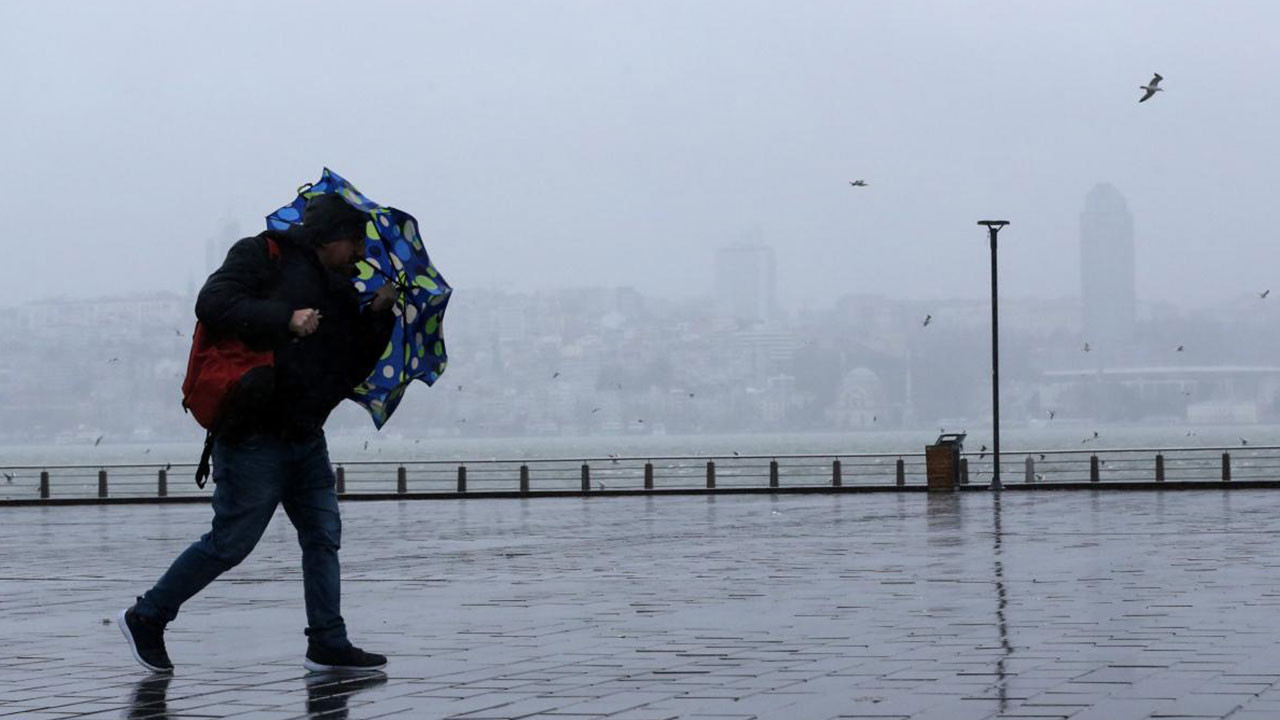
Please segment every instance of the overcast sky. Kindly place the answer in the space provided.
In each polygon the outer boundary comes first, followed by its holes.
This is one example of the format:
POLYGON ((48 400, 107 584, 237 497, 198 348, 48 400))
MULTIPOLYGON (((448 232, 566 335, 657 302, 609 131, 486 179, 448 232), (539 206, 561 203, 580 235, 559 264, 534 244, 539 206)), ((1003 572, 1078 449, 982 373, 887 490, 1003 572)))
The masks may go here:
POLYGON ((456 288, 536 289, 572 285, 630 285, 648 293, 694 294, 710 287, 713 249, 751 235, 777 248, 780 299, 789 304, 825 304, 846 291, 899 297, 985 296, 989 257, 978 219, 999 215, 1014 223, 1001 235, 1001 294, 1067 296, 1079 293, 1078 223, 1086 192, 1101 180, 1122 191, 1136 219, 1139 299, 1201 304, 1280 285, 1274 200, 1277 186, 1280 2, 816 2, 740 0, 591 2, 63 2, 8 0, 0 4, 0 208, 3 212, 0 305, 53 296, 184 288, 203 279, 205 240, 230 218, 248 232, 328 165, 376 200, 416 214, 437 265, 456 288), (1154 70, 1167 90, 1139 106, 1137 98, 1154 70))

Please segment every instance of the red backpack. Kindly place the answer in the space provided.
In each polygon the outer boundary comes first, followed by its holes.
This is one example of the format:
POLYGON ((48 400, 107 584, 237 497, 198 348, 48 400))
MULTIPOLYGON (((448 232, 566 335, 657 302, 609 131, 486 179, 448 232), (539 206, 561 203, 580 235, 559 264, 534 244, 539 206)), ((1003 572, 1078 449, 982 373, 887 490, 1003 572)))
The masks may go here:
MULTIPOLYGON (((274 363, 274 352, 270 350, 261 351, 253 350, 237 337, 229 336, 214 340, 198 320, 194 330, 186 375, 182 387, 183 396, 182 405, 208 432, 200 463, 196 473, 196 484, 202 488, 209 473, 209 460, 212 450, 213 433, 217 428, 228 399, 246 372, 261 367, 271 367, 274 363)), ((271 237, 265 238, 268 255, 273 262, 278 263, 280 256, 279 246, 271 237)))

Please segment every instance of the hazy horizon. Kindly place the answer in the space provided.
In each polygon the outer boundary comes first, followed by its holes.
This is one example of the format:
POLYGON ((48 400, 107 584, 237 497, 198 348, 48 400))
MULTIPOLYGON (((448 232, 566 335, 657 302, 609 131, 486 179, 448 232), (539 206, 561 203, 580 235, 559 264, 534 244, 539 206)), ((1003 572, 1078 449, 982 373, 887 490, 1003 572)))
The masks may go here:
POLYGON ((660 295, 691 296, 707 291, 714 249, 749 237, 777 249, 778 297, 786 306, 824 305, 848 291, 897 298, 983 297, 987 290, 988 248, 976 220, 996 214, 1013 222, 1001 237, 1001 294, 1054 297, 1079 295, 1079 218, 1085 195, 1098 182, 1112 182, 1125 197, 1136 225, 1138 299, 1197 306, 1270 288, 1273 254, 1266 213, 1279 141, 1271 130, 1280 92, 1260 74, 1280 61, 1280 48, 1259 30, 1280 21, 1280 5, 1090 2, 774 3, 758 2, 363 3, 355 13, 336 3, 84 4, 6 3, 0 10, 0 58, 11 68, 0 126, 6 247, 16 254, 0 273, 0 306, 60 295, 76 297, 184 288, 203 279, 206 241, 230 220, 246 234, 328 165, 376 200, 416 215, 435 263, 455 287, 533 291, 570 285, 631 286, 660 295), (1136 101, 1153 71, 1163 74, 1165 91, 1140 106, 1136 101))

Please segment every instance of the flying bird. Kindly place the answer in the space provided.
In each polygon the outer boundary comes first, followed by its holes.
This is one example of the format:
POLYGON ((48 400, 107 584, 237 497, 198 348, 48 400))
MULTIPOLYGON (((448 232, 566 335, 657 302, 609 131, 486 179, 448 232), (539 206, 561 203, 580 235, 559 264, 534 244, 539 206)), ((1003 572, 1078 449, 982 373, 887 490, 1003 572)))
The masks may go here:
POLYGON ((849 184, 853 187, 865 187, 869 184, 865 180, 859 179, 858 180, 850 181, 849 184))
POLYGON ((1261 299, 1265 299, 1268 297, 1270 290, 1268 289, 1258 294, 1261 299))
POLYGON ((1178 345, 1176 349, 1176 352, 1183 352, 1184 350, 1184 346, 1182 345, 1178 345))
POLYGON ((1083 346, 1083 351, 1086 352, 1090 352, 1091 348, 1090 343, 1086 342, 1085 342, 1083 346))
POLYGON ((980 460, 984 458, 987 450, 987 446, 983 445, 980 447, 980 451, 979 460, 980 460))
POLYGON ((560 375, 560 371, 559 373, 558 371, 553 373, 552 379, 555 379, 559 377, 560 375))
POLYGON ((174 329, 175 335, 179 337, 183 337, 183 333, 178 329, 174 329))
POLYGON ((14 477, 12 473, 5 472, 3 474, 7 483, 12 484, 14 477))
POLYGON ((1148 85, 1139 87, 1147 92, 1140 98, 1139 103, 1144 102, 1152 97, 1156 93, 1164 90, 1158 86, 1163 79, 1161 75, 1156 72, 1148 85))
POLYGON ((1056 411, 1052 410, 1048 410, 1048 416, 1050 421, 1052 421, 1056 415, 1056 411))
POLYGON ((94 447, 99 446, 104 437, 104 435, 100 435, 95 439, 94 443, 94 447))
POLYGON ((923 321, 922 326, 927 327, 931 322, 932 318, 931 314, 927 314, 925 319, 923 321))
POLYGON ((598 407, 596 407, 592 409, 591 412, 593 414, 597 413, 602 408, 598 407))
POLYGON ((1248 444, 1248 440, 1242 437, 1240 437, 1240 441, 1242 445, 1246 445, 1248 444))

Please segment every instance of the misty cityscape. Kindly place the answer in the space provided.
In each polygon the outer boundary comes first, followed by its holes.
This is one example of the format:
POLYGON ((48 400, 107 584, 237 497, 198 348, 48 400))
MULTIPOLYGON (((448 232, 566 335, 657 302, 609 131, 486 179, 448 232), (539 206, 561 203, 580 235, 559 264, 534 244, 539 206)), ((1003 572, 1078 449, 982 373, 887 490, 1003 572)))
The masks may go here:
POLYGON ((0 126, 0 578, 0 717, 474 718, 900 720, 1280 718, 1280 542, 1280 279, 1274 216, 1280 87, 1265 68, 1280 67, 1280 3, 1143 0, 643 0, 0 1, 0 61, 6 68, 0 126))
MULTIPOLYGON (((758 233, 745 233, 742 241, 718 249, 705 273, 710 295, 687 299, 662 297, 631 287, 566 289, 529 292, 461 288, 446 324, 451 367, 431 392, 411 395, 385 432, 406 438, 675 434, 746 432, 849 431, 979 426, 989 417, 989 303, 976 300, 925 301, 848 292, 826 307, 785 308, 777 301, 776 252, 758 233)), ((1237 301, 1191 310, 1167 302, 1143 303, 1135 295, 1135 220, 1117 188, 1101 183, 1086 193, 1080 214, 1081 292, 1079 299, 1006 298, 1002 303, 1003 415, 1010 427, 1085 424, 1221 425, 1275 422, 1280 414, 1280 314, 1261 289, 1237 301)), ((139 442, 199 439, 201 431, 180 409, 180 389, 194 319, 192 295, 166 293, 18 305, 0 313, 0 330, 8 340, 0 351, 0 441, 139 442)), ((235 223, 224 223, 206 245, 210 272, 240 232, 235 223)), ((367 431, 367 418, 342 411, 330 426, 334 434, 367 431)))

